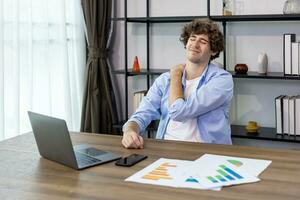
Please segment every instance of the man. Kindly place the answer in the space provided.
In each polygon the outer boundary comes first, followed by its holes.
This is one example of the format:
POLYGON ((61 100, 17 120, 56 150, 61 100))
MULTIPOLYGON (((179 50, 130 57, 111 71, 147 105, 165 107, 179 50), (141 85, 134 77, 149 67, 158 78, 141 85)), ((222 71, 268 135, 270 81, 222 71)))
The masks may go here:
POLYGON ((122 143, 125 148, 144 148, 144 141, 140 133, 144 132, 146 128, 152 120, 160 119, 159 126, 156 135, 156 139, 180 140, 184 141, 214 143, 225 144, 231 144, 231 132, 229 118, 229 113, 230 105, 233 94, 233 85, 232 76, 226 71, 209 62, 218 57, 220 53, 224 48, 224 41, 223 36, 218 27, 215 23, 207 19, 204 20, 196 19, 184 26, 180 39, 183 43, 186 49, 186 63, 174 67, 170 71, 159 76, 155 81, 142 101, 137 110, 123 127, 123 136, 122 143))

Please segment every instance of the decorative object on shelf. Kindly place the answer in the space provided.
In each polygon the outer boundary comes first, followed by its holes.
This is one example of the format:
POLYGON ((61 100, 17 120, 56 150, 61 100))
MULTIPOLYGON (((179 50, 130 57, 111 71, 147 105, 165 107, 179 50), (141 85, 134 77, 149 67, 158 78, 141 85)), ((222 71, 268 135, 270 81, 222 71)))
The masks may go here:
POLYGON ((249 121, 245 128, 246 128, 247 132, 250 133, 257 133, 258 128, 259 128, 257 124, 257 122, 253 121, 249 121))
POLYGON ((261 74, 265 74, 267 73, 268 63, 268 59, 266 54, 264 53, 260 53, 258 57, 258 73, 261 74))
POLYGON ((223 0, 223 14, 224 16, 228 16, 233 15, 233 7, 234 3, 233 0, 223 0))
POLYGON ((248 70, 248 66, 247 65, 242 63, 237 63, 239 64, 236 64, 234 69, 236 73, 241 74, 246 74, 248 70))
POLYGON ((138 57, 136 56, 135 56, 133 65, 132 70, 132 72, 136 73, 140 73, 140 66, 138 61, 138 57))
POLYGON ((283 14, 299 14, 300 12, 300 0, 287 0, 284 4, 283 10, 283 14))

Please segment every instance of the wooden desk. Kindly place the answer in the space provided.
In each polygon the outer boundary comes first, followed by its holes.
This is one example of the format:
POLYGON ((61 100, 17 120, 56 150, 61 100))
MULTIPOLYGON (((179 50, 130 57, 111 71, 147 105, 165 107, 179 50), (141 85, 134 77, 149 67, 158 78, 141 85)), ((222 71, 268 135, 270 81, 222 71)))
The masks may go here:
POLYGON ((185 200, 192 199, 207 199, 209 200, 220 199, 250 200, 267 199, 277 200, 300 199, 300 151, 267 149, 259 148, 235 146, 201 144, 193 143, 146 140, 145 150, 129 150, 121 147, 121 137, 104 135, 82 134, 74 133, 72 139, 74 144, 83 143, 87 143, 104 150, 108 150, 125 155, 133 153, 138 153, 148 155, 148 159, 130 168, 120 167, 115 166, 113 162, 86 169, 80 172, 40 157, 32 134, 27 134, 1 142, 0 143, 0 199, 52 199, 116 199, 133 200, 156 199, 172 200, 181 199, 185 200), (185 189, 126 182, 123 180, 161 157, 176 159, 194 160, 206 153, 218 154, 263 159, 269 159, 273 161, 271 165, 259 176, 262 180, 258 183, 241 185, 223 188, 222 191, 204 191, 192 189, 185 189))

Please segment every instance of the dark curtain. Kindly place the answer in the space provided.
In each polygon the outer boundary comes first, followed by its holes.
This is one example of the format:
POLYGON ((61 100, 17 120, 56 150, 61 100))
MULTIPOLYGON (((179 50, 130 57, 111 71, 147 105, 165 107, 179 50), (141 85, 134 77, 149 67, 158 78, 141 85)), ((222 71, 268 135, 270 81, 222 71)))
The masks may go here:
POLYGON ((114 133, 113 124, 118 122, 114 94, 112 89, 112 85, 107 62, 108 54, 107 43, 109 38, 111 14, 112 10, 112 0, 81 0, 84 17, 86 26, 88 47, 88 55, 86 67, 87 72, 85 92, 83 102, 81 124, 81 132, 106 133, 114 133))

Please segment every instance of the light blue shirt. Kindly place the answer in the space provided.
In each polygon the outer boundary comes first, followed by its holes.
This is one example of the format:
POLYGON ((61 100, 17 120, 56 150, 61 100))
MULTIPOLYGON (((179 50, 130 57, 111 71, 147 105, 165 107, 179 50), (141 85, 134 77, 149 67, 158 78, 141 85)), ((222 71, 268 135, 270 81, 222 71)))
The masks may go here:
MULTIPOLYGON (((203 72, 198 82, 196 91, 193 93, 186 99, 178 98, 170 107, 168 103, 170 80, 170 73, 168 72, 164 73, 157 78, 142 101, 136 112, 132 115, 128 121, 132 121, 137 123, 140 129, 143 133, 152 120, 160 119, 159 126, 156 135, 156 139, 163 139, 170 119, 181 122, 188 119, 197 118, 197 123, 202 140, 207 143, 228 144, 232 144, 231 139, 231 133, 229 115, 230 106, 233 93, 233 82, 231 74, 211 63, 210 63, 203 72)), ((186 79, 184 71, 182 78, 182 87, 185 88, 186 79)))

